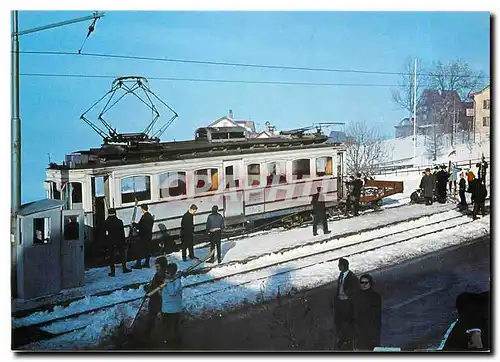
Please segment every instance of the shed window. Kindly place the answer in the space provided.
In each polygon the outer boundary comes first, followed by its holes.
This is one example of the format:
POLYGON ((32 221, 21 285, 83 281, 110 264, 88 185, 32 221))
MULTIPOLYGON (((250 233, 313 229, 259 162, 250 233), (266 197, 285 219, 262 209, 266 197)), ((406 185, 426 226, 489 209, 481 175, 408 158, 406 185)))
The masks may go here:
POLYGON ((187 194, 186 181, 186 172, 167 172, 160 175, 160 197, 162 198, 179 196, 187 194))
POLYGON ((251 186, 259 186, 260 184, 260 164, 251 164, 247 166, 248 180, 248 185, 251 186))
POLYGON ((286 162, 284 161, 278 161, 276 162, 272 162, 267 164, 267 185, 285 184, 287 182, 286 177, 286 162))
POLYGON ((37 245, 46 244, 50 243, 50 229, 51 227, 50 218, 37 218, 33 219, 33 243, 37 245))
POLYGON ((292 166, 292 172, 293 180, 299 180, 310 177, 310 160, 308 159, 301 159, 293 161, 292 166))
POLYGON ((204 169, 198 170, 194 172, 195 186, 195 194, 199 194, 205 192, 214 191, 218 190, 219 181, 218 180, 218 168, 211 168, 209 169, 204 169))
POLYGON ((333 175, 333 170, 332 157, 321 157, 316 159, 316 174, 318 177, 325 176, 333 175))
POLYGON ((150 176, 132 176, 121 180, 121 195, 122 203, 130 203, 135 202, 135 197, 139 201, 146 201, 151 199, 150 180, 150 176))
POLYGON ((78 217, 76 216, 70 215, 72 216, 65 216, 64 219, 64 240, 68 241, 69 240, 78 240, 79 238, 79 228, 78 217))

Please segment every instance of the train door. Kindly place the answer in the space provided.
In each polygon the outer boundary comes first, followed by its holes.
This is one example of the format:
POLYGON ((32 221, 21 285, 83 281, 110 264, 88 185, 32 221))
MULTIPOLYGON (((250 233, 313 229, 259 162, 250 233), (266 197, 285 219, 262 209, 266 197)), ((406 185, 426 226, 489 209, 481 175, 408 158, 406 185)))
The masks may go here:
POLYGON ((243 163, 242 158, 238 160, 226 161, 223 162, 224 174, 224 207, 224 217, 229 217, 244 215, 244 207, 243 188, 244 180, 242 170, 243 172, 243 163))
POLYGON ((94 234, 94 241, 103 240, 105 236, 104 227, 104 222, 106 219, 110 205, 110 190, 109 186, 110 178, 107 174, 105 175, 96 175, 91 177, 92 201, 93 220, 94 234))
POLYGON ((83 210, 64 210, 62 213, 62 224, 61 257, 62 271, 61 280, 63 289, 82 286, 84 282, 84 221, 83 210))
POLYGON ((343 154, 344 153, 341 152, 337 153, 337 199, 340 200, 343 198, 343 154))

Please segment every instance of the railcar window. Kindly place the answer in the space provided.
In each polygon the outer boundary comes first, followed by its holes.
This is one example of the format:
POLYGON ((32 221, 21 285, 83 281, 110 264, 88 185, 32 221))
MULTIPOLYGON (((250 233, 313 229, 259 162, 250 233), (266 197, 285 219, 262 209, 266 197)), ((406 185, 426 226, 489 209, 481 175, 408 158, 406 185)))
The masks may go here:
POLYGON ((226 182, 225 189, 228 189, 235 188, 239 187, 239 180, 237 176, 234 171, 234 166, 228 166, 225 168, 225 172, 226 182))
POLYGON ((321 157, 316 159, 316 175, 319 177, 324 176, 333 175, 333 168, 332 157, 321 157))
POLYGON ((160 175, 160 197, 162 198, 179 196, 187 194, 186 181, 186 172, 167 172, 160 175))
POLYGON ((277 161, 279 162, 274 162, 268 163, 267 172, 267 185, 286 184, 287 181, 286 176, 286 162, 284 161, 277 161))
POLYGON ((298 160, 294 160, 292 163, 292 174, 293 180, 299 180, 310 177, 310 160, 308 159, 300 159, 298 160))
POLYGON ((122 203, 130 203, 135 201, 135 197, 139 201, 146 201, 151 199, 150 178, 149 176, 134 176, 130 177, 121 179, 121 195, 122 203))
POLYGON ((50 218, 34 218, 33 221, 33 244, 39 245, 42 244, 46 244, 50 243, 50 229, 51 227, 50 218))
POLYGON ((247 166, 248 180, 248 185, 251 186, 259 186, 260 184, 260 164, 251 164, 247 166))
POLYGON ((195 194, 199 194, 205 192, 214 191, 218 190, 218 168, 212 168, 210 169, 202 169, 194 171, 195 187, 195 194))
POLYGON ((70 182, 66 187, 66 197, 68 200, 69 196, 71 197, 71 201, 73 204, 78 203, 82 203, 82 184, 78 182, 70 182), (71 195, 68 194, 71 192, 71 195), (72 187, 67 187, 70 186, 72 187))

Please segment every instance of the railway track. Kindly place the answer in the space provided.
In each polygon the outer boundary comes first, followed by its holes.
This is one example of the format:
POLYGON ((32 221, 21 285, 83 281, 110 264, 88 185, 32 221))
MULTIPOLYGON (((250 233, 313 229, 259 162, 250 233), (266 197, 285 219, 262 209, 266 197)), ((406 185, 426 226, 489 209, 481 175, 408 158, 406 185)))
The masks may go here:
MULTIPOLYGON (((459 215, 450 218, 429 223, 398 231, 388 233, 354 242, 341 245, 319 251, 282 260, 274 263, 251 267, 232 273, 191 283, 188 282, 189 276, 183 288, 191 288, 207 286, 222 280, 235 279, 266 269, 301 261, 301 265, 277 273, 235 282, 229 286, 197 294, 192 298, 198 298, 232 288, 239 287, 250 283, 307 268, 312 266, 337 260, 341 256, 348 257, 404 242, 416 238, 424 236, 472 222, 466 220, 467 216, 459 215), (444 224, 439 228, 414 235, 410 233, 418 229, 428 228, 438 224, 444 224), (306 260, 324 255, 324 260, 311 262, 306 260), (363 249, 352 252, 348 249, 364 245, 363 249), (396 240, 379 243, 384 239, 399 236, 396 240), (451 225, 445 225, 453 220, 458 222, 451 225), (328 255, 333 253, 339 253, 342 255, 328 255)), ((43 328, 60 321, 74 320, 83 315, 95 314, 106 309, 140 300, 142 296, 97 307, 92 309, 66 315, 41 322, 13 329, 13 348, 17 347, 30 342, 52 338, 77 331, 84 328, 88 325, 58 333, 45 332, 43 328), (32 336, 29 338, 22 338, 22 336, 32 336)), ((284 255, 297 249, 305 247, 311 247, 360 234, 378 230, 379 231, 396 227, 402 220, 382 227, 377 227, 339 235, 294 247, 286 248, 274 253, 269 253, 259 256, 261 258, 273 254, 279 254, 284 255)), ((443 211, 438 211, 433 214, 413 218, 414 222, 424 218, 429 218, 443 211)), ((260 258, 258 256, 238 263, 243 266, 260 258)), ((216 266, 218 268, 238 264, 237 261, 216 266)), ((138 283, 133 286, 137 288, 146 283, 138 283)), ((115 290, 123 289, 123 287, 115 290)))

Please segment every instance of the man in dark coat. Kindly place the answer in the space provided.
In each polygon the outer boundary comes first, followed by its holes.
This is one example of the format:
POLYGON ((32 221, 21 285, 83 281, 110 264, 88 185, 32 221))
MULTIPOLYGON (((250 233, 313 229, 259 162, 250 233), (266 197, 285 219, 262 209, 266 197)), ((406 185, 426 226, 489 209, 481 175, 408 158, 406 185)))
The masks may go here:
POLYGON ((186 255, 186 251, 189 250, 189 256, 191 260, 196 258, 194 254, 194 250, 193 246, 194 240, 194 215, 198 208, 195 204, 192 204, 187 212, 183 216, 181 222, 181 226, 180 235, 182 242, 182 257, 183 261, 187 261, 186 255))
POLYGON ((340 257, 338 265, 340 271, 334 303, 334 321, 337 335, 335 348, 344 350, 347 349, 352 349, 352 344, 354 336, 354 327, 353 323, 354 313, 354 307, 353 303, 357 293, 359 290, 357 277, 349 269, 349 264, 348 260, 340 257))
MULTIPOLYGON (((218 213, 218 206, 214 205, 212 208, 212 213, 208 216, 206 224, 206 229, 209 234, 210 240, 210 253, 216 248, 217 252, 217 257, 218 263, 221 263, 221 237, 222 231, 225 227, 224 223, 224 219, 222 215, 218 213)), ((213 255, 209 262, 214 263, 214 257, 213 255)))
POLYGON ((351 211, 351 206, 353 202, 353 197, 351 196, 352 192, 353 185, 352 185, 354 180, 354 176, 351 175, 348 181, 345 182, 347 191, 346 203, 345 216, 348 216, 350 211, 351 211))
POLYGON ((324 198, 321 193, 321 189, 319 186, 317 189, 317 193, 312 196, 312 201, 311 203, 313 207, 313 235, 316 236, 317 234, 317 226, 321 221, 323 228, 323 234, 329 234, 327 218, 326 213, 326 208, 324 198))
POLYGON ((446 170, 446 166, 442 165, 444 166, 441 166, 441 170, 436 173, 437 188, 438 194, 438 199, 440 203, 442 203, 446 202, 446 196, 447 192, 446 192, 449 176, 448 172, 446 170))
POLYGON ((369 274, 365 274, 360 277, 360 291, 357 297, 354 301, 354 315, 355 337, 354 348, 357 350, 365 350, 372 351, 375 347, 380 345, 381 323, 382 302, 380 294, 373 290, 373 279, 369 274))
POLYGON ((461 208, 465 209, 467 208, 467 204, 465 195, 466 189, 466 183, 465 178, 463 173, 460 173, 459 190, 460 203, 459 204, 461 208))
POLYGON ((115 256, 117 251, 119 251, 121 258, 122 265, 122 269, 123 273, 128 273, 132 271, 126 267, 127 257, 127 246, 125 240, 125 235, 123 221, 116 217, 116 212, 114 208, 110 208, 108 211, 108 217, 105 221, 104 226, 107 236, 109 248, 110 266, 110 273, 107 275, 114 277, 115 275, 115 256))
MULTIPOLYGON (((146 331, 152 338, 152 334, 158 313, 162 313, 162 302, 161 293, 155 293, 149 298, 148 305, 148 319, 146 331)), ((167 259, 163 256, 159 256, 155 261, 156 272, 151 283, 145 286, 145 291, 148 293, 160 286, 163 282, 165 278, 166 270, 168 264, 167 259)))
POLYGON ((139 235, 139 240, 140 246, 139 256, 136 261, 136 264, 132 268, 136 269, 140 269, 143 267, 150 268, 150 259, 152 255, 152 231, 154 222, 154 218, 148 211, 148 205, 144 204, 141 207, 142 215, 139 223, 133 223, 134 228, 138 229, 139 235), (141 257, 143 254, 145 257, 145 263, 141 266, 141 257))
POLYGON ((445 351, 483 350, 490 350, 490 317, 491 313, 490 302, 490 292, 486 291, 478 294, 466 292, 459 295, 456 300, 456 307, 458 314, 458 318, 445 343, 443 349, 445 351))
POLYGON ((434 178, 430 173, 430 168, 426 168, 425 173, 421 180, 420 187, 423 191, 423 193, 426 203, 424 204, 428 205, 432 205, 432 203, 435 187, 435 182, 434 178))
POLYGON ((471 198, 473 201, 473 219, 476 221, 478 212, 481 211, 482 216, 485 216, 486 212, 485 207, 485 201, 487 194, 486 186, 477 179, 473 178, 471 185, 471 198))
POLYGON ((361 190, 363 186, 363 182, 361 179, 361 173, 358 172, 356 175, 356 179, 352 182, 352 190, 351 195, 353 198, 354 216, 358 216, 359 214, 359 206, 361 194, 361 190))

